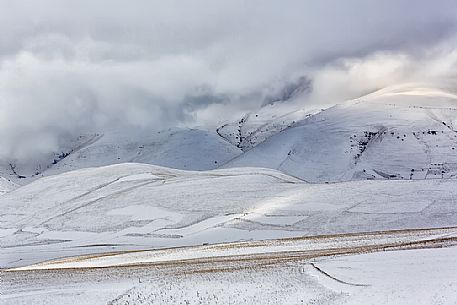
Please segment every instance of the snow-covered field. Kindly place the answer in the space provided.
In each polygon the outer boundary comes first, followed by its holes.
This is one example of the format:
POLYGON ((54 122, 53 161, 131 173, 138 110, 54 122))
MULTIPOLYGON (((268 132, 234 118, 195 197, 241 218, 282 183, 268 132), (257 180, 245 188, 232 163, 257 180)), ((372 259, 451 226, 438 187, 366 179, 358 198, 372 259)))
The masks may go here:
POLYGON ((104 167, 80 170, 38 180, 0 197, 2 212, 0 227, 0 261, 2 267, 20 266, 65 256, 119 250, 196 245, 244 240, 257 240, 287 237, 401 229, 450 227, 457 226, 456 212, 457 179, 398 181, 360 181, 331 184, 309 184, 274 170, 249 168, 194 172, 175 170, 144 164, 121 164, 104 167))
MULTIPOLYGON (((435 248, 444 245, 429 243, 426 250, 427 244, 417 245, 415 250, 387 251, 365 254, 355 254, 334 257, 323 251, 313 251, 300 255, 294 252, 278 252, 266 258, 255 257, 248 259, 242 255, 227 259, 191 261, 166 261, 161 264, 103 268, 47 270, 23 270, 2 272, 3 288, 0 298, 3 304, 94 304, 422 304, 426 305, 443 304, 454 304, 457 299, 457 266, 456 261, 457 247, 435 248)), ((336 248, 357 253, 365 250, 355 248, 336 248)), ((452 241, 456 241, 454 228, 452 241)), ((332 237, 343 240, 348 237, 332 237)), ((377 239, 374 235, 365 239, 377 239)))

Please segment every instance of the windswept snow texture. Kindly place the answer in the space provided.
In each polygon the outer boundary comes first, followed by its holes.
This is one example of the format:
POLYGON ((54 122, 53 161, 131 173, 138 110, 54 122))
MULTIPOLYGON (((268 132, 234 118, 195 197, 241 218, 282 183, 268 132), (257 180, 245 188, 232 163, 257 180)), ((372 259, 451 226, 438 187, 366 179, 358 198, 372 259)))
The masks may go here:
POLYGON ((210 132, 197 129, 169 129, 169 130, 132 133, 121 130, 112 130, 102 133, 86 134, 62 144, 62 151, 46 157, 44 161, 32 163, 10 162, 4 161, 0 168, 0 173, 21 184, 25 184, 42 177, 78 169, 128 162, 134 162, 152 164, 180 169, 195 170, 206 170, 216 168, 239 155, 242 151, 221 138, 214 132, 210 132))
MULTIPOLYGON (((346 301, 341 304, 404 304, 419 305, 456 304, 457 298, 457 266, 456 261, 457 247, 443 249, 428 249, 373 253, 369 254, 325 259, 315 263, 317 267, 342 282, 338 283, 333 281, 333 289, 340 289, 346 293, 346 301), (349 285, 343 283, 363 284, 359 286, 349 285)), ((332 281, 321 274, 317 277, 331 283, 332 281)))
POLYGON ((0 177, 0 195, 4 194, 17 188, 18 186, 14 183, 3 177, 0 177))
POLYGON ((422 88, 415 85, 384 89, 369 95, 330 108, 297 122, 228 163, 223 167, 257 166, 277 169, 310 182, 342 181, 368 179, 392 179, 407 180, 448 178, 457 176, 457 95, 441 89, 422 88))
POLYGON ((309 184, 274 170, 247 168, 195 172, 175 170, 144 164, 121 164, 106 167, 85 169, 43 178, 0 197, 1 216, 0 221, 0 257, 1 267, 21 266, 63 256, 118 250, 164 247, 233 241, 335 233, 360 232, 383 230, 457 226, 457 179, 410 181, 363 181, 321 185, 309 184))

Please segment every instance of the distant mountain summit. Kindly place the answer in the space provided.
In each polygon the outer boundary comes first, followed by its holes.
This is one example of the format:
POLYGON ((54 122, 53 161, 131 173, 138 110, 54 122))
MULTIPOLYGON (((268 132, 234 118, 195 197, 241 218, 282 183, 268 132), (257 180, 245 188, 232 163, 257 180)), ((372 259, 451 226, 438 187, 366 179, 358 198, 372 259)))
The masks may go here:
MULTIPOLYGON (((224 166, 229 167, 256 166, 276 169, 311 182, 331 182, 366 179, 434 179, 454 177, 457 173, 457 95, 447 90, 409 85, 387 88, 354 100, 342 103, 314 114, 306 115, 298 120, 282 120, 290 125, 277 128, 273 135, 270 131, 276 127, 274 118, 267 125, 243 138, 263 139, 256 145, 224 166)), ((298 113, 290 113, 285 117, 299 117, 298 113)))

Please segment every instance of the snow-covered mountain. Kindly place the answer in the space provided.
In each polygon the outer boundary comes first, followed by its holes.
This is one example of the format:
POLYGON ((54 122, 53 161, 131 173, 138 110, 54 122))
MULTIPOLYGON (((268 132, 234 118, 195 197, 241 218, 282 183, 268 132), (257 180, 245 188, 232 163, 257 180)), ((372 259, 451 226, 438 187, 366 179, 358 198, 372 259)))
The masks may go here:
POLYGON ((216 168, 242 153, 240 149, 224 140, 213 131, 185 128, 175 128, 164 130, 153 130, 149 132, 143 132, 134 133, 123 130, 110 130, 105 132, 82 135, 74 139, 68 139, 62 146, 61 151, 51 154, 43 161, 36 162, 6 161, 0 162, 0 175, 23 185, 42 177, 61 173, 77 169, 129 162, 137 162, 157 165, 180 169, 197 170, 206 170, 216 168))
POLYGON ((295 122, 289 127, 282 130, 228 163, 223 167, 257 166, 278 169, 284 172, 311 182, 342 181, 365 179, 418 179, 447 178, 457 176, 457 94, 441 89, 413 86, 399 86, 378 91, 369 95, 337 105, 295 122))
POLYGON ((234 122, 226 123, 217 128, 217 133, 223 138, 237 147, 241 148, 243 151, 247 151, 274 135, 293 126, 298 122, 311 116, 320 111, 313 108, 309 109, 302 108, 301 104, 283 102, 281 103, 267 104, 261 108, 256 112, 248 113, 238 120, 234 122))
POLYGON ((247 113, 237 121, 225 123, 215 130, 180 128, 133 133, 121 129, 83 135, 63 142, 60 150, 32 163, 19 160, 0 160, 0 176, 22 185, 42 177, 78 169, 128 162, 136 162, 190 170, 205 170, 218 168, 255 167, 278 169, 288 174, 310 182, 331 182, 372 179, 429 179, 454 177, 457 173, 457 95, 450 90, 414 84, 387 88, 365 96, 324 109, 306 108, 296 100, 266 104, 256 112, 247 113))

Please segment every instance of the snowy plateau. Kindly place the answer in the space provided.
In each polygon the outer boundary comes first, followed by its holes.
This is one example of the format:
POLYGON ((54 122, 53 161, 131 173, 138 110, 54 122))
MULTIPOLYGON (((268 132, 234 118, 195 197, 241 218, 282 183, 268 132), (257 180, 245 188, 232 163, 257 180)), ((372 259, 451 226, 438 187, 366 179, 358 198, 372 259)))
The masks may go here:
POLYGON ((247 113, 235 121, 225 122, 214 128, 175 128, 126 135, 122 130, 97 131, 66 140, 61 149, 34 162, 19 160, 0 160, 0 304, 342 304, 457 304, 457 93, 444 87, 407 84, 387 88, 323 109, 310 109, 286 102, 268 103, 256 112, 247 113))

